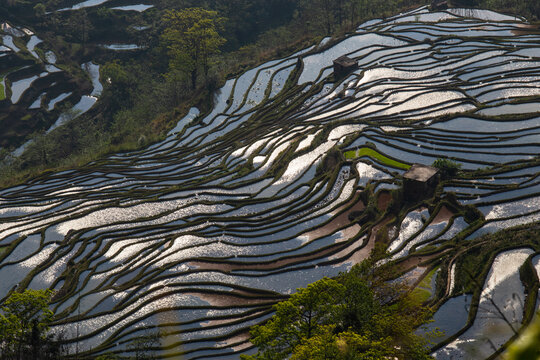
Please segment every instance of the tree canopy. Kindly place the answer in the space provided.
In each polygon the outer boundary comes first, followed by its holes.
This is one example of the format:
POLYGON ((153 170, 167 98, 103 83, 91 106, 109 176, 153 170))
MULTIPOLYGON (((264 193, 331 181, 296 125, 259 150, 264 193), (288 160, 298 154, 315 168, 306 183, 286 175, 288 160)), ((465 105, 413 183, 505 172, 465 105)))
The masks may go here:
POLYGON ((447 158, 439 158, 434 161, 432 165, 440 170, 443 177, 443 178, 447 178, 455 176, 461 168, 461 164, 447 158))
POLYGON ((53 313, 48 307, 52 294, 52 290, 34 290, 28 289, 21 293, 16 292, 10 295, 1 307, 2 313, 0 316, 0 358, 8 360, 15 359, 58 359, 60 355, 61 351, 60 347, 52 341, 53 336, 47 334, 53 313))
POLYGON ((210 67, 211 56, 219 53, 219 48, 225 43, 225 39, 219 34, 224 22, 224 18, 218 16, 218 12, 199 8, 189 8, 180 11, 174 10, 168 10, 163 17, 166 27, 161 36, 167 47, 169 58, 169 69, 174 72, 178 71, 189 74, 191 78, 192 89, 196 87, 197 79, 202 68, 206 78, 210 67))
POLYGON ((371 266, 367 263, 363 263, 334 279, 324 278, 304 288, 301 288, 287 300, 274 305, 275 315, 264 324, 255 326, 251 330, 251 342, 259 348, 257 354, 241 356, 243 360, 278 360, 283 359, 306 360, 329 359, 366 360, 386 358, 409 359, 430 359, 426 340, 414 334, 414 329, 429 317, 430 312, 411 299, 404 291, 403 285, 399 283, 389 283, 370 273, 371 266))

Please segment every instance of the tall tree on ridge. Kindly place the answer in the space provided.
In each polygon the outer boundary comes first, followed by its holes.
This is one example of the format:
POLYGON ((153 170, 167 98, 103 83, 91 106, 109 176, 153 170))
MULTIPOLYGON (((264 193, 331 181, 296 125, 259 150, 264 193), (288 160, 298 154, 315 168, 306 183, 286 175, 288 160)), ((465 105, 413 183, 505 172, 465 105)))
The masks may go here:
POLYGON ((194 90, 196 86, 201 67, 206 78, 210 68, 210 62, 211 56, 219 53, 219 49, 226 41, 219 33, 223 26, 224 18, 218 16, 217 12, 199 8, 189 8, 178 11, 167 11, 163 19, 166 24, 166 27, 161 36, 167 47, 169 58, 169 66, 170 70, 183 72, 190 75, 191 81, 191 85, 194 90))

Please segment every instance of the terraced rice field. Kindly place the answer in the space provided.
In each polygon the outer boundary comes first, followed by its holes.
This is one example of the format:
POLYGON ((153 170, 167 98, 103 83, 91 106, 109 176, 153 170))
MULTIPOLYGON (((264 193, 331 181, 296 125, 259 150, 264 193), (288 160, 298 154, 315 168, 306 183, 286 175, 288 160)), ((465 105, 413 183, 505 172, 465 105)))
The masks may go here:
POLYGON ((67 71, 62 70, 62 65, 57 64, 57 56, 50 50, 46 51, 50 46, 28 29, 11 26, 5 30, 3 35, 0 30, 0 77, 2 77, 0 85, 0 126, 2 130, 0 134, 0 147, 13 150, 12 155, 17 157, 24 149, 23 144, 28 140, 28 136, 35 132, 50 131, 63 122, 66 117, 64 110, 71 108, 81 114, 90 109, 95 103, 102 88, 99 79, 99 66, 91 63, 81 64, 82 70, 86 70, 91 81, 86 84, 81 84, 67 71))
MULTIPOLYGON (((163 357, 234 359, 251 350, 247 328, 272 316, 271 306, 299 287, 347 269, 367 256, 379 232, 386 231, 392 259, 402 260, 412 282, 424 275, 445 276, 446 287, 439 298, 437 320, 457 306, 463 316, 448 327, 447 341, 434 352, 438 359, 475 358, 465 346, 471 338, 481 342, 482 356, 488 356, 513 335, 508 330, 499 331, 492 347, 478 336, 487 324, 476 311, 467 322, 468 308, 461 308, 462 297, 489 308, 487 293, 503 305, 517 327, 524 315, 518 300, 525 297, 516 269, 537 251, 527 247, 501 253, 494 259, 480 297, 463 296, 455 285, 456 261, 445 262, 438 272, 421 262, 439 257, 487 232, 540 220, 540 159, 540 34, 536 31, 524 32, 525 20, 487 11, 455 9, 435 13, 423 8, 391 18, 371 20, 345 39, 328 41, 280 60, 271 61, 228 81, 216 95, 214 109, 207 114, 193 108, 164 141, 139 152, 117 154, 75 170, 48 174, 19 186, 0 191, 0 297, 16 289, 55 288, 53 307, 55 314, 54 332, 62 332, 70 345, 89 357, 107 351, 129 354, 131 341, 138 336, 160 332, 162 342, 153 349, 163 357), (401 187, 403 170, 413 163, 430 164, 439 157, 448 157, 462 164, 463 176, 442 183, 436 196, 458 200, 454 207, 418 203, 397 217, 384 214, 391 201, 390 191, 401 187), (358 62, 359 69, 339 80, 332 75, 332 60, 346 54, 358 62), (382 216, 365 224, 350 222, 368 206, 362 193, 370 195, 382 216), (485 218, 472 221, 460 210, 466 205, 475 205, 485 218)), ((420 283, 424 292, 430 282, 420 283)))
MULTIPOLYGON (((86 8, 92 7, 96 7, 102 5, 107 5, 108 0, 89 0, 77 3, 70 7, 59 9, 55 11, 74 11, 86 8)), ((153 5, 135 4, 131 5, 111 7, 112 10, 127 11, 134 11, 141 12, 153 7, 153 5)))

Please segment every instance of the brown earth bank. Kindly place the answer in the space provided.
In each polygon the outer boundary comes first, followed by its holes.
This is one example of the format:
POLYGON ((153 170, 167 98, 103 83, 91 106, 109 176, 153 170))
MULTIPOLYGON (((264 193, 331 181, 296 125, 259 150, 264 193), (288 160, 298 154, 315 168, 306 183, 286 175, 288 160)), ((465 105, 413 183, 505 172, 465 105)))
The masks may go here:
POLYGON ((432 224, 437 224, 443 222, 448 222, 455 214, 454 212, 443 205, 437 214, 434 218, 432 222, 432 224))
POLYGON ((511 33, 515 35, 538 35, 540 32, 540 25, 524 24, 517 24, 517 27, 521 29, 511 30, 511 33))
MULTIPOLYGON (((336 246, 331 246, 315 253, 285 258, 270 262, 263 263, 249 262, 244 263, 234 262, 215 262, 203 260, 197 260, 189 262, 187 266, 195 266, 200 269, 211 270, 218 270, 228 272, 239 270, 276 270, 295 263, 300 263, 328 256, 337 251, 336 246)), ((341 229, 341 237, 336 242, 336 244, 344 242, 354 237, 361 230, 361 226, 356 224, 346 227, 351 224, 349 217, 350 213, 363 211, 365 206, 358 196, 354 196, 351 200, 331 213, 333 214, 338 213, 344 209, 349 208, 326 224, 314 230, 312 230, 300 235, 299 237, 306 237, 308 241, 313 241, 330 235, 335 233, 341 229)))
POLYGON ((377 202, 377 207, 380 211, 385 212, 392 199, 391 193, 386 191, 381 191, 378 197, 377 202))

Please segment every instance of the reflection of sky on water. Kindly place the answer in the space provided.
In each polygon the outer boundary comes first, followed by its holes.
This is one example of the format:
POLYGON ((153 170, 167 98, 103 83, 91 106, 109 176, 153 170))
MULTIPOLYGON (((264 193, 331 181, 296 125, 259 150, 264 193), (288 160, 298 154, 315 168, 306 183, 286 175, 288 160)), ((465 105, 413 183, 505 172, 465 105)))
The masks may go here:
MULTIPOLYGON (((383 35, 366 32, 380 19, 363 25, 363 30, 320 53, 299 53, 263 64, 227 81, 215 97, 213 109, 206 113, 193 107, 164 140, 145 149, 116 154, 77 170, 50 174, 22 187, 0 190, 0 204, 17 200, 17 205, 1 210, 0 239, 2 245, 29 234, 3 262, 0 279, 16 271, 16 275, 0 283, 1 296, 23 280, 32 268, 51 258, 51 263, 26 280, 34 287, 54 286, 58 291, 69 284, 69 275, 78 277, 70 295, 53 304, 62 320, 81 312, 84 319, 65 325, 68 338, 74 338, 74 329, 89 337, 80 344, 86 348, 107 342, 120 343, 135 336, 128 331, 160 325, 183 334, 177 338, 194 341, 171 351, 187 350, 199 355, 225 354, 232 341, 228 336, 268 317, 262 314, 279 294, 288 294, 322 277, 335 275, 351 266, 351 254, 369 234, 358 240, 347 242, 358 229, 338 230, 332 220, 350 202, 371 180, 390 180, 378 185, 374 190, 399 188, 402 171, 381 163, 370 165, 365 159, 333 164, 325 156, 345 142, 348 149, 374 145, 379 153, 407 163, 431 164, 438 157, 453 156, 469 170, 514 160, 523 162, 536 155, 538 118, 516 121, 488 121, 463 114, 442 120, 436 116, 477 109, 479 100, 493 104, 513 96, 530 94, 523 72, 538 65, 531 59, 519 58, 518 35, 513 37, 510 54, 506 38, 494 44, 472 35, 506 35, 512 25, 459 21, 460 13, 429 12, 426 8, 388 19, 383 35), (356 59, 361 67, 341 80, 331 76, 332 59, 346 53, 356 59), (300 85, 295 94, 279 95, 298 63, 300 85), (513 88, 506 90, 502 77, 481 85, 497 72, 507 74, 513 88), (397 35, 434 38, 433 43, 408 42, 397 35), (249 307, 249 301, 262 299, 270 302, 249 307), (465 35, 464 39, 440 37, 449 33, 465 35), (82 266, 81 272, 70 274, 74 266, 82 266), (224 350, 207 350, 204 346, 218 346, 224 350), (232 294, 243 293, 241 300, 232 294)), ((533 168, 484 179, 479 183, 464 177, 444 191, 457 191, 459 201, 479 204, 489 222, 475 234, 534 219, 535 199, 512 200, 536 190, 533 168), (512 215, 521 215, 516 219, 504 219, 512 215)), ((449 222, 428 225, 422 232, 429 211, 409 211, 390 247, 396 257, 406 256, 413 246, 441 234, 449 222)), ((451 298, 435 315, 435 323, 444 326, 449 335, 463 326, 466 315, 462 297, 451 298)), ((98 65, 87 63, 82 68, 90 74, 95 90, 73 107, 83 113, 92 107, 102 89, 98 65)), ((450 239, 468 226, 460 216, 438 240, 450 239)), ((524 110, 525 105, 503 105, 485 108, 483 115, 524 110)), ((17 100, 34 78, 14 83, 17 100)), ((496 264, 493 278, 512 280, 516 273, 501 274, 496 264)), ((69 95, 64 92, 44 105, 52 108, 69 95)), ((469 16, 492 17, 494 13, 470 12, 469 16)), ((135 44, 119 44, 113 49, 135 49, 135 44)), ((74 5, 81 7, 103 4, 98 0, 74 5)), ((68 119, 62 114, 51 130, 68 119)))

